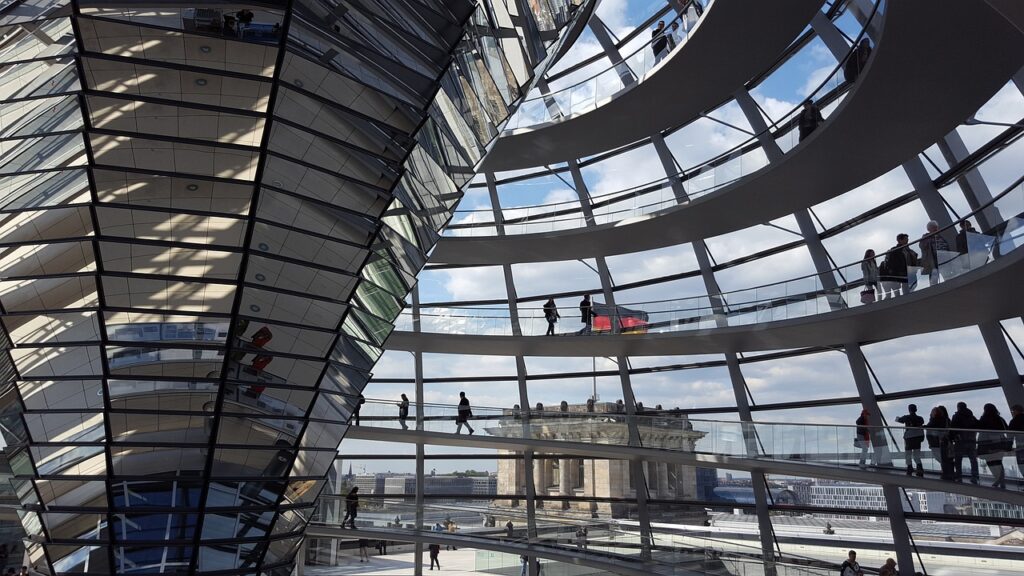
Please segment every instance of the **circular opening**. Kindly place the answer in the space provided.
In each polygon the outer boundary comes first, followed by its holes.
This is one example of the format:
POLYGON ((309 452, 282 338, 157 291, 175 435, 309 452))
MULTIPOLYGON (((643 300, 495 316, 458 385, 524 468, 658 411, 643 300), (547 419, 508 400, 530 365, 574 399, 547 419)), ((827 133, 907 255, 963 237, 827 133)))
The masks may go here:
POLYGON ((199 189, 198 185, 193 183, 194 184, 188 184, 185 188, 189 191, 195 191, 199 189))
POLYGON ((256 273, 255 276, 256 280, 261 282, 266 280, 266 276, 264 274, 260 273, 256 273))
POLYGON ((265 243, 262 242, 258 244, 258 248, 262 251, 268 251, 269 249, 269 245, 265 243))
POLYGON ((194 83, 198 86, 205 86, 209 83, 208 82, 205 78, 197 78, 194 83))
POLYGON ((253 304, 249 307, 252 312, 258 312, 261 310, 260 306, 256 305, 257 304, 253 304))
POLYGON ((295 79, 294 81, 294 85, 300 88, 301 88, 305 85, 304 84, 300 79, 295 79))
POLYGON ((201 45, 199 48, 201 52, 206 53, 210 53, 212 50, 211 46, 207 45, 201 45))

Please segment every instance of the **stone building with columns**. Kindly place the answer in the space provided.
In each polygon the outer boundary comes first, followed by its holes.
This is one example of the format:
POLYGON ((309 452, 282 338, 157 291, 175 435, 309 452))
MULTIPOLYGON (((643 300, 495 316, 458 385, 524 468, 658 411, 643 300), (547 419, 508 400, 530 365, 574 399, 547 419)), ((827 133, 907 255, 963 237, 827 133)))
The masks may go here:
MULTIPOLYGON (((631 478, 629 462, 624 460, 594 459, 534 452, 533 476, 539 508, 591 518, 635 518, 636 491, 631 478)), ((621 404, 604 402, 570 405, 563 402, 559 413, 545 412, 543 417, 530 417, 529 432, 532 438, 582 443, 628 445, 629 433, 621 404)), ((699 499, 696 467, 662 462, 643 462, 650 500, 699 499)), ((696 442, 706 434, 694 429, 685 415, 660 414, 641 417, 641 440, 644 446, 683 451, 694 451, 696 442)), ((498 494, 525 494, 525 461, 521 452, 501 451, 519 457, 498 459, 498 494)), ((693 511, 670 505, 660 506, 651 505, 652 517, 686 523, 703 521, 703 509, 693 511)), ((516 411, 508 411, 508 418, 486 430, 494 436, 521 437, 523 424, 516 411)), ((494 507, 525 508, 526 502, 518 500, 495 500, 494 507)))

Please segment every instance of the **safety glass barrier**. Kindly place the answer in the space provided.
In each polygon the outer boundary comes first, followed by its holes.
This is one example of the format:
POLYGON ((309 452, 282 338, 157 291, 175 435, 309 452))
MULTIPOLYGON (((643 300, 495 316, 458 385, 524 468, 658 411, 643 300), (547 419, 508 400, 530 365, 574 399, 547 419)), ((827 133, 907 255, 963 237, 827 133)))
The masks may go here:
MULTIPOLYGON (((414 496, 401 495, 360 498, 354 523, 355 529, 387 531, 388 539, 401 541, 403 532, 429 532, 460 537, 447 547, 473 546, 468 540, 493 540, 510 544, 524 544, 585 554, 615 562, 641 563, 656 574, 730 574, 726 561, 756 565, 759 548, 712 537, 700 532, 688 532, 684 539, 664 534, 652 539, 642 536, 637 519, 626 514, 624 518, 588 518, 565 511, 557 502, 546 501, 537 508, 535 516, 535 537, 527 536, 527 520, 525 507, 509 507, 510 500, 501 500, 449 503, 427 503, 422 506, 423 522, 417 525, 414 496)), ((318 538, 316 527, 353 527, 352 523, 339 514, 345 507, 344 496, 321 496, 310 529, 311 537, 318 538)), ((810 571, 803 572, 794 571, 793 574, 818 574, 810 571)), ((366 538, 362 532, 357 538, 366 538)))
POLYGON ((591 72, 584 68, 567 76, 571 85, 555 88, 550 91, 525 100, 515 115, 509 121, 504 130, 524 128, 582 113, 595 109, 602 102, 640 81, 660 62, 668 57, 672 51, 679 49, 697 23, 702 13, 692 2, 687 2, 686 8, 674 17, 665 21, 665 33, 653 36, 624 58, 621 63, 608 65, 598 72, 591 72), (581 74, 586 74, 585 78, 577 80, 581 74))
MULTIPOLYGON (((502 209, 503 234, 508 235, 542 233, 583 228, 589 225, 607 224, 662 211, 718 190, 768 166, 768 156, 759 142, 761 134, 755 134, 729 150, 688 168, 673 176, 592 197, 593 216, 592 223, 583 215, 578 202, 563 202, 502 209), (672 188, 672 180, 677 180, 685 195, 685 199, 672 188)), ((852 84, 846 76, 847 61, 856 56, 855 45, 863 39, 877 13, 874 8, 860 35, 855 39, 848 54, 810 94, 806 99, 816 102, 824 119, 828 118, 845 96, 852 84)), ((453 221, 442 233, 447 236, 456 237, 494 236, 498 234, 492 209, 456 210, 453 221)), ((803 106, 798 104, 766 128, 783 153, 787 153, 797 145, 802 137, 799 119, 803 106)), ((522 111, 532 102, 527 101, 522 111)))
POLYGON ((714 295, 671 300, 626 303, 613 306, 594 300, 588 310, 569 308, 517 307, 518 318, 514 320, 508 308, 484 307, 421 307, 417 326, 409 310, 400 315, 396 323, 396 330, 448 334, 467 334, 487 336, 514 335, 514 323, 522 336, 629 335, 667 333, 723 327, 746 326, 798 318, 872 304, 879 301, 902 296, 960 276, 995 262, 1017 249, 1024 240, 1024 184, 1019 181, 980 209, 946 227, 932 231, 884 251, 866 253, 864 260, 825 272, 776 283, 714 295), (975 229, 974 222, 994 222, 986 229, 975 229))
MULTIPOLYGON (((629 416, 621 403, 589 403, 546 410, 541 406, 526 412, 518 407, 510 409, 472 406, 460 412, 458 406, 423 404, 422 430, 430 432, 474 434, 501 438, 569 442, 592 445, 630 446, 630 427, 635 425, 643 448, 742 458, 750 458, 846 469, 861 469, 884 473, 909 474, 936 479, 973 482, 1001 488, 1022 486, 1019 463, 1024 461, 1024 433, 1002 429, 1010 415, 997 415, 981 420, 978 429, 959 429, 944 425, 940 410, 922 415, 923 423, 917 426, 911 417, 901 426, 872 426, 868 415, 862 424, 842 425, 745 422, 694 419, 680 412, 660 410, 653 413, 640 406, 641 413, 629 416), (954 468, 956 455, 979 463, 966 473, 966 467, 954 468)), ((361 409, 361 426, 400 428, 399 403, 368 399, 361 409)), ((416 405, 411 404, 405 426, 413 430, 418 429, 416 405)), ((658 481, 662 470, 648 471, 648 477, 658 481)))

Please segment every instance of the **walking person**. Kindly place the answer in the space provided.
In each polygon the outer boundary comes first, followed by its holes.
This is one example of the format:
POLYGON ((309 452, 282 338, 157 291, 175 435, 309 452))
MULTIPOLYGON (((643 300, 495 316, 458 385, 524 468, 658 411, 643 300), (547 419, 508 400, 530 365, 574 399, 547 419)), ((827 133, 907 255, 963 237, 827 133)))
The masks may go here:
POLYGON ((982 414, 979 420, 979 430, 977 451, 985 461, 994 478, 993 487, 1006 489, 1005 470, 1002 463, 1005 452, 1009 450, 1007 431, 1008 427, 1006 422, 1002 417, 994 404, 988 403, 984 405, 982 414))
POLYGON ((668 41, 666 36, 665 24, 663 20, 658 22, 657 26, 652 32, 652 40, 651 45, 655 60, 654 59, 655 64, 659 63, 667 54, 668 41))
POLYGON ((979 427, 979 421, 964 402, 958 402, 957 408, 951 419, 951 426, 954 430, 951 435, 953 442, 953 475, 956 482, 962 482, 963 477, 962 470, 963 458, 968 458, 971 470, 970 483, 977 484, 979 480, 977 433, 973 431, 979 427))
POLYGON ((840 576, 864 576, 864 573, 860 567, 856 560, 857 552, 851 549, 848 554, 848 558, 842 563, 840 571, 840 576))
POLYGON ((871 437, 869 423, 869 414, 868 410, 864 409, 861 414, 856 420, 856 435, 854 443, 855 447, 860 448, 860 455, 858 465, 861 469, 866 467, 866 460, 871 444, 871 437))
POLYGON ((527 576, 529 571, 529 564, 528 566, 529 558, 525 555, 520 555, 521 567, 521 571, 520 576, 527 576))
POLYGON ((438 557, 440 550, 440 545, 435 543, 431 543, 428 547, 429 552, 430 564, 430 570, 433 570, 435 565, 440 572, 441 568, 438 557))
POLYGON ((939 227, 937 222, 933 220, 927 223, 926 228, 927 232, 922 237, 919 243, 921 251, 921 265, 925 274, 929 277, 930 285, 934 285, 938 283, 940 279, 939 265, 940 263, 938 251, 949 251, 949 244, 942 236, 938 234, 939 227))
POLYGON ((864 288, 861 293, 861 302, 866 304, 876 301, 876 294, 880 294, 880 275, 874 250, 869 249, 864 253, 864 258, 861 264, 862 275, 864 283, 864 288))
POLYGON ((584 325, 584 327, 580 332, 580 334, 590 334, 592 331, 592 326, 594 314, 592 305, 590 295, 586 293, 579 305, 581 316, 581 321, 584 325))
POLYGON ((1024 406, 1017 404, 1011 407, 1011 419, 1008 425, 1010 439, 1015 442, 1017 469, 1024 475, 1024 406))
POLYGON ((907 476, 915 474, 914 465, 916 463, 916 475, 920 477, 924 475, 921 453, 921 447, 925 434, 923 427, 925 423, 923 418, 917 414, 917 408, 916 404, 909 404, 908 409, 908 414, 896 418, 896 422, 903 424, 905 427, 903 436, 904 442, 905 459, 907 467, 907 476))
POLYGON ((824 120, 819 107, 809 97, 804 103, 798 118, 799 141, 801 142, 815 130, 824 120))
POLYGON ((938 405, 931 410, 928 422, 925 426, 926 430, 926 438, 934 459, 940 464, 941 478, 945 480, 952 480, 952 455, 949 432, 950 419, 944 406, 938 405))
POLYGON ((457 429, 456 433, 461 434, 462 427, 465 426, 468 430, 470 435, 474 434, 474 430, 470 425, 468 421, 472 416, 470 403, 464 392, 460 392, 460 399, 457 410, 457 429))
POLYGON ((404 392, 401 396, 401 401, 397 405, 399 410, 398 417, 399 422, 403 430, 409 430, 406 421, 408 417, 409 407, 409 400, 404 392))
POLYGON ((360 558, 360 562, 369 562, 369 556, 367 547, 368 543, 367 539, 360 538, 358 541, 359 554, 360 558))
POLYGON ((543 307, 545 318, 548 324, 547 331, 545 335, 550 336, 555 334, 555 325, 560 318, 556 305, 552 297, 543 305, 543 307))
POLYGON ((358 492, 359 488, 355 485, 345 497, 345 506, 346 512, 341 524, 344 529, 346 522, 350 522, 351 528, 355 528, 355 522, 358 510, 358 492))

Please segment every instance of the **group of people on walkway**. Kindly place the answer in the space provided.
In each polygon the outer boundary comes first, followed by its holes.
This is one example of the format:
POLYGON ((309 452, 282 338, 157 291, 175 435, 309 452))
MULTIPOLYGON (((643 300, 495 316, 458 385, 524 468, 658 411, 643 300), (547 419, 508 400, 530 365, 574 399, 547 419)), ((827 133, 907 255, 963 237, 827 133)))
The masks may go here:
POLYGON ((861 303, 868 303, 902 294, 906 295, 914 291, 918 284, 918 272, 928 277, 931 285, 937 284, 940 280, 940 270, 942 266, 951 262, 954 254, 958 256, 968 254, 969 250, 967 234, 978 232, 969 220, 962 221, 952 250, 948 241, 940 232, 938 223, 933 220, 926 223, 926 231, 916 243, 920 251, 920 254, 911 247, 908 234, 902 232, 896 236, 896 244, 886 252, 880 265, 876 261, 877 256, 873 249, 866 250, 861 265, 863 288, 861 292, 861 303))
MULTIPOLYGON (((579 304, 580 318, 583 328, 576 333, 579 335, 584 335, 591 334, 593 329, 593 321, 596 315, 593 309, 593 305, 590 294, 585 294, 579 304)), ((547 325, 546 336, 551 336, 555 335, 555 326, 561 318, 556 304, 553 298, 549 298, 543 306, 544 315, 547 325)))
MULTIPOLYGON (((651 36, 651 49, 654 56, 654 63, 656 64, 660 62, 673 50, 682 44, 685 35, 680 31, 680 21, 684 20, 685 16, 682 12, 677 18, 673 19, 670 25, 666 26, 665 20, 659 20, 656 26, 652 31, 651 36)), ((704 11, 700 1, 692 0, 690 4, 696 16, 700 17, 704 11)))
MULTIPOLYGON (((1018 466, 1024 468, 1024 406, 1014 405, 1011 409, 1011 420, 1007 422, 994 404, 986 403, 979 418, 964 402, 958 402, 956 410, 951 418, 945 406, 937 405, 931 409, 927 421, 919 414, 916 404, 908 405, 908 413, 897 418, 897 422, 904 425, 903 441, 907 475, 924 476, 922 445, 926 443, 931 455, 939 465, 942 479, 962 483, 964 478, 963 463, 966 458, 970 467, 968 480, 977 485, 980 480, 978 459, 984 460, 993 477, 992 487, 1005 488, 1006 482, 1003 458, 1014 455, 1018 466)), ((864 467, 867 451, 873 442, 880 443, 884 440, 871 433, 868 421, 869 415, 865 410, 856 422, 857 432, 856 446, 861 449, 860 465, 864 467)))

